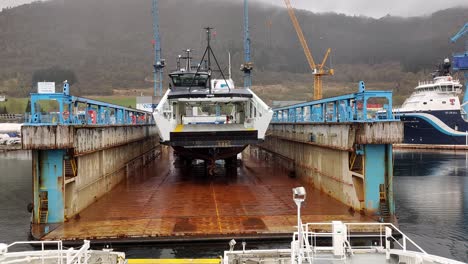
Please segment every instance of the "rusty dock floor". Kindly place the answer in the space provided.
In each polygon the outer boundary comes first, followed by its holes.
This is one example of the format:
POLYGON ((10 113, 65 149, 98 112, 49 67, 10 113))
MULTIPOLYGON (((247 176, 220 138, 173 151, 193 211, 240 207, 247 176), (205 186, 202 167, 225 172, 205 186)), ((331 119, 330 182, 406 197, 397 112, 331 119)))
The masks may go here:
POLYGON ((44 240, 59 239, 68 241, 86 239, 100 240, 155 241, 211 239, 229 238, 241 236, 255 238, 280 236, 289 237, 296 224, 296 207, 292 199, 292 188, 303 185, 307 190, 307 198, 302 210, 302 218, 304 222, 318 222, 335 220, 368 222, 373 220, 357 213, 349 212, 348 207, 300 181, 289 177, 285 171, 257 160, 244 158, 242 164, 237 167, 237 173, 227 173, 222 166, 218 166, 216 176, 205 176, 203 166, 193 165, 191 169, 179 165, 171 151, 165 150, 161 156, 150 165, 131 175, 111 191, 84 210, 78 216, 61 224, 49 227, 49 233, 41 232, 34 234, 34 230, 41 230, 45 228, 33 227, 33 234, 44 240))

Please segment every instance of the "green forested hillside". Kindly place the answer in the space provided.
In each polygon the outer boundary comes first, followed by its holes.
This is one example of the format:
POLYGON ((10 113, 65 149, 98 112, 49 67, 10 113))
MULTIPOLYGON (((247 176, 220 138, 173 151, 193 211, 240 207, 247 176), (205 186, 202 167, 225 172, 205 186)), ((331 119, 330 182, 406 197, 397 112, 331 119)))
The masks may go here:
MULTIPOLYGON (((109 95, 116 89, 138 89, 152 87, 152 31, 151 0, 128 1, 124 0, 53 0, 46 2, 39 2, 3 10, 0 14, 0 91, 12 96, 25 96, 30 92, 34 73, 55 66, 74 73, 78 82, 72 86, 75 94, 109 95)), ((320 61, 327 46, 333 48, 331 62, 337 74, 328 80, 331 86, 336 87, 363 79, 369 82, 386 83, 388 87, 398 87, 403 94, 409 92, 416 81, 430 71, 436 63, 454 51, 463 49, 463 43, 450 44, 449 39, 468 18, 468 8, 455 8, 437 12, 429 16, 412 18, 384 17, 380 19, 331 13, 319 14, 298 10, 297 15, 316 60, 320 61)), ((242 1, 190 0, 160 0, 160 18, 163 55, 168 63, 168 69, 175 68, 175 57, 188 47, 195 50, 195 56, 201 56, 204 48, 204 33, 202 28, 209 25, 215 27, 216 35, 213 45, 219 59, 226 66, 228 50, 232 53, 235 81, 241 84, 241 73, 236 70, 242 62, 242 1)), ((255 64, 254 83, 258 85, 270 85, 311 82, 306 61, 294 30, 285 9, 251 2, 250 11, 253 60, 255 64)))

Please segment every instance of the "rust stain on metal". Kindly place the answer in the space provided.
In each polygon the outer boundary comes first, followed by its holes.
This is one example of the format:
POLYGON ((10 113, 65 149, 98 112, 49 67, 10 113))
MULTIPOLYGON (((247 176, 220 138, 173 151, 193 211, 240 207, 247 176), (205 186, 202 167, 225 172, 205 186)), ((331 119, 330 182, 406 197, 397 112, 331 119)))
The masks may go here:
POLYGON ((242 221, 243 227, 247 230, 265 230, 267 229, 265 224, 260 218, 254 217, 250 217, 242 221))
POLYGON ((190 218, 179 218, 181 219, 177 219, 176 223, 175 223, 173 231, 177 233, 178 232, 195 232, 197 229, 195 224, 191 223, 190 218))

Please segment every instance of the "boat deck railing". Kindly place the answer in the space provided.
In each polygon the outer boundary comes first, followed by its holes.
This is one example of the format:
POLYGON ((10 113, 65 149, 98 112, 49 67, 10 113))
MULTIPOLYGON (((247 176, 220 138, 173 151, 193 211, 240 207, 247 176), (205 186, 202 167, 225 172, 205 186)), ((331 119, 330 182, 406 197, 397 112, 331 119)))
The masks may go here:
MULTIPOLYGON (((427 81, 420 81, 418 82, 418 86, 428 85, 432 85, 435 84, 440 83, 440 81, 436 81, 431 80, 427 81)), ((458 83, 456 82, 460 82, 459 79, 454 79, 451 77, 449 78, 452 78, 447 81, 458 83)))
MULTIPOLYGON (((47 263, 53 260, 58 264, 67 263, 75 263, 72 261, 82 258, 84 253, 88 250, 90 245, 89 241, 85 241, 84 245, 76 252, 71 249, 67 251, 64 251, 62 241, 18 241, 10 244, 2 250, 0 248, 0 262, 5 264, 30 262, 36 260, 41 261, 41 263, 47 263), (40 246, 40 250, 32 251, 20 251, 16 252, 12 251, 13 248, 18 246, 33 246, 35 247, 40 246)), ((85 256, 85 261, 88 259, 85 256)), ((81 262, 86 263, 88 262, 81 262)))
POLYGON ((391 223, 343 223, 337 220, 331 223, 312 223, 302 224, 299 232, 295 232, 292 237, 291 248, 275 249, 246 250, 243 242, 243 250, 233 250, 225 251, 223 260, 224 264, 251 262, 256 263, 336 263, 371 263, 375 264, 382 263, 435 263, 460 264, 461 262, 429 254, 391 223))
MULTIPOLYGON (((348 253, 352 254, 353 250, 379 250, 390 249, 390 244, 392 244, 392 249, 399 249, 403 251, 410 251, 427 254, 424 250, 395 226, 391 223, 342 223, 344 232, 342 236, 344 244, 344 249, 349 251, 348 253), (369 241, 372 240, 373 244, 363 245, 358 245, 361 243, 354 243, 352 242, 365 241, 369 241)), ((332 232, 333 223, 308 223, 303 224, 304 238, 308 243, 313 253, 315 254, 321 251, 331 250, 332 249, 331 245, 340 231, 332 232)), ((295 232, 293 236, 293 241, 298 241, 298 232, 295 232)), ((343 253, 343 257, 347 256, 343 253)))
POLYGON ((12 243, 8 245, 4 244, 0 244, 0 263, 4 264, 23 263, 48 263, 67 264, 78 263, 80 264, 95 263, 94 260, 99 259, 106 259, 110 261, 106 263, 124 264, 125 254, 118 252, 113 252, 110 250, 98 250, 96 251, 90 250, 90 241, 85 239, 83 244, 79 249, 69 248, 65 249, 63 246, 62 241, 21 241, 12 243), (41 248, 36 250, 25 250, 23 246, 41 248), (16 247, 18 250, 14 250, 16 247))
POLYGON ((411 263, 423 263, 423 260, 435 262, 442 261, 441 263, 454 264, 460 262, 428 254, 416 243, 407 236, 392 223, 343 223, 339 221, 335 221, 331 223, 308 223, 302 225, 302 234, 295 232, 293 235, 293 240, 291 244, 291 264, 295 260, 299 260, 298 262, 314 263, 316 261, 334 262, 340 260, 345 262, 349 259, 353 259, 356 254, 361 256, 363 252, 369 255, 375 254, 377 261, 379 255, 385 254, 385 258, 388 262, 392 255, 397 255, 400 261, 411 263), (303 238, 301 243, 299 237, 303 238))

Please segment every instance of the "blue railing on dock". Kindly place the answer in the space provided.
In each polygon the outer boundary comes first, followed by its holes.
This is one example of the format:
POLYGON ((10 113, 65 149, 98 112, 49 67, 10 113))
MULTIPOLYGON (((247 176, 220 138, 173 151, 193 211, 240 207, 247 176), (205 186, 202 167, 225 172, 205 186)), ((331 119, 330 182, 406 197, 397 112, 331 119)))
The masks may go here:
POLYGON ((273 109, 274 113, 272 123, 289 123, 312 122, 368 122, 391 121, 398 121, 399 119, 394 116, 392 112, 392 91, 366 91, 364 82, 359 82, 359 92, 335 97, 286 106, 273 109), (381 110, 372 112, 368 110, 369 98, 378 102, 386 99, 386 103, 382 105, 381 110))
POLYGON ((63 93, 31 93, 31 111, 28 125, 122 125, 155 124, 151 112, 129 108, 91 99, 73 96, 69 95, 69 87, 68 83, 64 83, 63 89, 63 93), (40 101, 56 101, 58 104, 58 111, 45 113, 38 111, 40 101))

